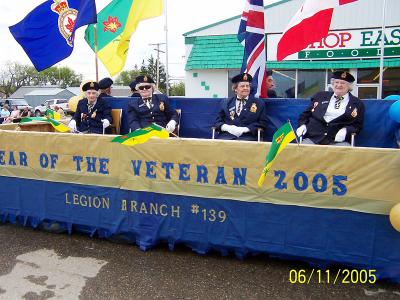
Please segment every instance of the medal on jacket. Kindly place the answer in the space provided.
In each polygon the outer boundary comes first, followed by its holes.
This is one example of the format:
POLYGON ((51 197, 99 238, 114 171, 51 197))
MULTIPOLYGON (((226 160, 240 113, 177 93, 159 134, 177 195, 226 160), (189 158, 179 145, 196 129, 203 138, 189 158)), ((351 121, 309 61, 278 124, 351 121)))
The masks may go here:
POLYGON ((312 108, 311 112, 315 112, 314 111, 318 104, 318 102, 314 102, 313 104, 313 108, 312 108))
POLYGON ((87 119, 87 114, 85 113, 81 113, 81 122, 84 121, 88 120, 87 119))
POLYGON ((233 110, 230 111, 230 116, 231 120, 234 120, 235 116, 235 111, 233 110))
POLYGON ((357 108, 354 108, 354 109, 351 114, 352 117, 355 118, 356 118, 358 113, 357 112, 357 108))
POLYGON ((250 110, 250 112, 255 113, 257 111, 257 107, 256 103, 252 103, 250 110))
POLYGON ((164 111, 165 107, 164 108, 164 103, 162 100, 159 105, 159 107, 160 111, 164 111))

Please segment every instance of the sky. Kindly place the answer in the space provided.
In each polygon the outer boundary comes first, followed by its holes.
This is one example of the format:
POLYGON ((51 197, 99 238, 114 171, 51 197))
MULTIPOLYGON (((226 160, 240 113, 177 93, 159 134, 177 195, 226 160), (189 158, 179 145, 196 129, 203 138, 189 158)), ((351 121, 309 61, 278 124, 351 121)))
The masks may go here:
MULTIPOLYGON (((168 32, 168 46, 169 74, 170 78, 183 79, 184 75, 185 47, 183 33, 241 14, 246 0, 167 0, 168 32)), ((8 27, 17 23, 44 0, 17 0, 15 1, 0 1, 0 11, 4 12, 0 21, 0 70, 6 61, 17 61, 24 64, 31 64, 29 59, 25 53, 9 32, 8 27)), ((143 59, 147 60, 151 55, 156 56, 155 47, 148 44, 165 43, 165 15, 147 20, 141 22, 131 38, 130 47, 125 69, 132 69, 135 64, 140 66, 143 59)), ((84 40, 84 33, 86 26, 77 29, 74 50, 71 56, 56 65, 59 66, 69 66, 78 73, 82 74, 84 79, 95 79, 95 58, 93 52, 84 40)), ((97 10, 98 12, 112 0, 96 0, 97 10)), ((110 75, 99 61, 99 79, 110 75)), ((165 64, 165 54, 160 53, 160 60, 165 64)), ((264 0, 265 5, 275 2, 274 0, 264 0)), ((160 49, 165 51, 165 45, 161 45, 160 49)))

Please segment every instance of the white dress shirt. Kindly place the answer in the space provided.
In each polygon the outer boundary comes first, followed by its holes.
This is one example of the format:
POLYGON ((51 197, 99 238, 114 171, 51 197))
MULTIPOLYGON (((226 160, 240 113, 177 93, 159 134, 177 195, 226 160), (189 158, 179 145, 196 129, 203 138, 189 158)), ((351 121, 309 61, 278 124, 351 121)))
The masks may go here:
POLYGON ((335 108, 335 100, 336 102, 335 94, 333 94, 329 102, 329 104, 326 112, 324 116, 325 121, 328 123, 334 119, 344 114, 346 110, 346 108, 349 102, 349 95, 348 93, 343 96, 343 100, 341 100, 339 108, 335 108))

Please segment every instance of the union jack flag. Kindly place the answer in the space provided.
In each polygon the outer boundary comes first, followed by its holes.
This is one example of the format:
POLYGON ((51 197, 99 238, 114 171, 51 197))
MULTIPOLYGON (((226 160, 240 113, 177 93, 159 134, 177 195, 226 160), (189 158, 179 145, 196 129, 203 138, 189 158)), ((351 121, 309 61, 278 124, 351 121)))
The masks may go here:
POLYGON ((252 89, 256 97, 267 98, 266 73, 265 33, 264 20, 264 9, 263 0, 246 0, 246 5, 242 15, 237 37, 244 47, 243 63, 242 64, 241 72, 247 73, 253 76, 252 89))

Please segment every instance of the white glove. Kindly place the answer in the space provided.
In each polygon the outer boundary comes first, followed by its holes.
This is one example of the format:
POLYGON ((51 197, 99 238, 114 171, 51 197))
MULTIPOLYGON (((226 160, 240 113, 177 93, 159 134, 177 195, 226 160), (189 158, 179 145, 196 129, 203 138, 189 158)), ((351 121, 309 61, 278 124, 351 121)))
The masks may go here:
POLYGON ((343 129, 340 129, 337 133, 335 137, 335 142, 343 142, 345 140, 347 133, 347 129, 345 128, 341 128, 343 129))
POLYGON ((77 132, 76 121, 73 119, 69 122, 68 127, 70 128, 71 132, 77 132))
POLYGON ((302 124, 304 125, 301 125, 301 126, 297 128, 296 133, 297 136, 300 137, 306 134, 307 130, 306 125, 302 124))
POLYGON ((108 119, 103 119, 101 120, 103 128, 106 128, 110 126, 110 123, 108 119))
POLYGON ((221 127, 221 131, 225 131, 230 133, 231 128, 235 127, 234 126, 234 125, 223 124, 221 127))
POLYGON ((177 122, 174 120, 170 120, 167 124, 166 126, 166 130, 170 133, 171 133, 175 130, 177 122))
POLYGON ((250 129, 246 127, 238 127, 241 131, 241 135, 245 133, 251 132, 250 131, 250 129))
POLYGON ((243 133, 242 128, 245 128, 243 127, 238 127, 234 125, 233 126, 228 132, 237 137, 240 137, 243 133))

